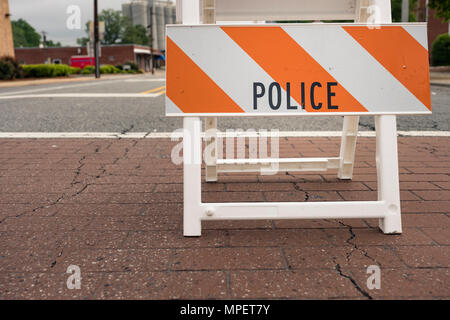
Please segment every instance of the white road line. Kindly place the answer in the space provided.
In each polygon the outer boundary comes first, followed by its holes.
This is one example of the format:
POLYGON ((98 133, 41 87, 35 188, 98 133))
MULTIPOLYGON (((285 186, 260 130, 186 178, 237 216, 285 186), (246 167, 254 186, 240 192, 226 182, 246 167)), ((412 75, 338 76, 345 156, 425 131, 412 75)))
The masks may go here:
POLYGON ((80 83, 82 84, 65 85, 54 87, 50 87, 34 89, 17 91, 13 92, 6 92, 0 93, 0 96, 7 96, 20 94, 27 93, 32 93, 46 91, 58 90, 65 89, 76 88, 81 87, 98 85, 102 84, 106 84, 114 82, 119 82, 124 80, 118 80, 114 79, 116 80, 111 80, 91 81, 80 83))
MULTIPOLYGON (((36 139, 40 138, 44 139, 63 138, 96 138, 100 139, 117 138, 129 138, 133 139, 146 138, 154 139, 169 138, 182 138, 182 133, 180 132, 175 133, 169 132, 154 132, 150 133, 142 132, 132 132, 124 134, 112 132, 0 132, 0 139, 5 138, 25 138, 36 139)), ((342 133, 341 131, 305 131, 301 132, 289 131, 279 132, 279 137, 341 137, 342 133)), ((399 136, 412 137, 450 137, 450 131, 398 131, 399 136)), ((359 137, 375 137, 375 131, 361 131, 357 133, 359 137)), ((239 134, 231 134, 230 137, 254 137, 254 134, 244 132, 239 134)), ((221 137, 225 137, 226 132, 222 132, 217 136, 221 137)), ((270 136, 270 130, 266 134, 262 134, 258 136, 270 136)))
POLYGON ((159 92, 157 93, 142 94, 140 93, 72 93, 50 94, 22 95, 0 96, 0 100, 10 99, 43 98, 154 98, 160 96, 166 92, 159 92))
POLYGON ((126 82, 164 82, 167 80, 164 78, 156 78, 154 79, 130 79, 124 81, 126 82))

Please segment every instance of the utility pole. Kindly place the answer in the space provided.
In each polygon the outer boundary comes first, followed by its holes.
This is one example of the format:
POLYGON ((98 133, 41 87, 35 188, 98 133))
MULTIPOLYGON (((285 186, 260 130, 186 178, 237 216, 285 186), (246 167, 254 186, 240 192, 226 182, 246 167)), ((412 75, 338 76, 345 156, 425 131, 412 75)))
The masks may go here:
POLYGON ((148 27, 149 27, 150 49, 150 65, 151 73, 154 74, 153 54, 153 2, 152 4, 149 9, 150 9, 150 23, 148 27))
POLYGON ((47 32, 45 31, 41 31, 43 39, 43 48, 46 48, 46 41, 47 43, 46 38, 47 32))
POLYGON ((409 20, 409 0, 402 0, 401 20, 403 22, 408 22, 409 20))
POLYGON ((99 33, 98 12, 98 0, 94 0, 94 46, 95 66, 95 76, 96 78, 100 78, 99 48, 99 33))

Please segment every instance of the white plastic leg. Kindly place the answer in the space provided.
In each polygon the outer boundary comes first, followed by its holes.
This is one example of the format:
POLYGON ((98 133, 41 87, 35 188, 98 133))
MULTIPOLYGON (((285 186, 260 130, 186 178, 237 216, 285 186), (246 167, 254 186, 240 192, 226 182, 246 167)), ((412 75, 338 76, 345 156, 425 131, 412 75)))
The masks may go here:
POLYGON ((217 138, 216 140, 217 134, 217 117, 206 117, 205 120, 206 144, 206 149, 208 157, 205 167, 206 175, 206 182, 214 182, 218 180, 217 171, 217 138))
POLYGON ((379 228, 386 234, 398 234, 402 233, 401 213, 399 187, 398 158, 397 142, 396 119, 396 115, 382 115, 380 116, 375 116, 376 134, 376 157, 378 189, 378 200, 383 201, 387 204, 388 212, 386 217, 379 220, 379 228))
POLYGON ((358 129, 359 121, 359 116, 344 116, 343 128, 341 141, 340 156, 340 160, 338 174, 338 179, 352 179, 356 146, 358 129))
POLYGON ((201 138, 201 120, 197 117, 185 117, 183 123, 184 127, 183 148, 184 174, 184 179, 183 183, 184 189, 184 214, 183 218, 184 236, 201 236, 201 211, 200 207, 201 201, 201 155, 202 151, 201 138))

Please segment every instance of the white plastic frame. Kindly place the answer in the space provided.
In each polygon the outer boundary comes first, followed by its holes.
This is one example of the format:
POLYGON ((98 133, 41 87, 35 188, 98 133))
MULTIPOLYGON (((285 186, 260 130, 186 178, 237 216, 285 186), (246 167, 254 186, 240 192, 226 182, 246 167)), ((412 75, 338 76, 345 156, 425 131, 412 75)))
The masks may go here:
MULTIPOLYGON (((201 236, 201 221, 212 220, 297 219, 373 218, 379 218, 379 227, 385 234, 397 234, 402 232, 399 187, 396 115, 374 115, 376 127, 376 157, 378 188, 378 201, 311 202, 227 203, 201 203, 201 165, 202 159, 201 122, 200 117, 192 116, 184 117, 183 124, 186 133, 183 140, 184 174, 184 236, 201 236)), ((344 120, 340 154, 338 158, 276 159, 280 171, 324 171, 331 168, 337 168, 339 179, 352 179, 359 116, 345 116, 344 120)), ((262 163, 260 159, 248 159, 228 160, 216 159, 217 153, 213 152, 213 162, 206 166, 206 181, 217 181, 218 172, 257 172, 269 163, 262 163)), ((378 5, 380 12, 379 23, 391 23, 390 0, 355 0, 355 22, 367 21, 368 16, 366 10, 369 5, 378 5)), ((182 4, 182 20, 184 24, 200 24, 200 0, 184 0, 182 4)), ((206 117, 205 130, 217 129, 217 118, 206 117)), ((216 135, 207 136, 207 145, 214 144, 217 151, 216 135)), ((275 161, 272 159, 265 162, 275 161)))

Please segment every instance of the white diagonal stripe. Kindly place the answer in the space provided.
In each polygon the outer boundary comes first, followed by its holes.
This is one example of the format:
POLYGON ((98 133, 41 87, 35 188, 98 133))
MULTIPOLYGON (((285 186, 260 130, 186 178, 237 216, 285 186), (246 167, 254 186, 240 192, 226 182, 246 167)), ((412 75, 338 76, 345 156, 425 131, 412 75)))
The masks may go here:
POLYGON ((388 112, 392 111, 410 113, 415 112, 425 112, 429 110, 388 71, 340 26, 331 25, 318 28, 314 25, 301 27, 283 26, 284 30, 326 70, 369 111, 376 112, 388 112))
POLYGON ((402 26, 412 37, 428 51, 427 29, 422 27, 421 25, 404 25, 406 26, 402 26))
MULTIPOLYGON (((247 113, 263 112, 270 113, 275 113, 269 106, 267 98, 267 91, 265 96, 258 100, 258 110, 253 110, 253 82, 260 82, 265 85, 266 91, 270 84, 276 81, 271 77, 243 50, 219 27, 211 26, 212 27, 190 28, 168 28, 168 37, 178 45, 210 78, 234 101, 247 113)), ((279 110, 285 113, 294 113, 307 112, 298 107, 298 110, 287 110, 285 105, 282 104, 279 110)), ((286 103, 286 93, 282 88, 282 100, 284 104, 286 103)), ((301 105, 291 97, 292 104, 301 105)), ((168 84, 170 87, 170 78, 168 84)))

